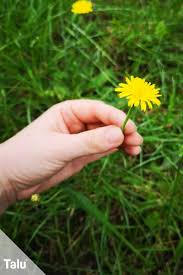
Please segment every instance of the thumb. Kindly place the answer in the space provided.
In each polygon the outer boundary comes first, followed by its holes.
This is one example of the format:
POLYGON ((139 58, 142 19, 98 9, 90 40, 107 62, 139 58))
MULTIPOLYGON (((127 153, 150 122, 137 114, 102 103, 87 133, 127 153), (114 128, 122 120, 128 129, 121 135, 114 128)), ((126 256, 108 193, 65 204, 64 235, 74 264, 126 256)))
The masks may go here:
POLYGON ((104 127, 99 128, 92 130, 86 131, 78 134, 68 135, 67 136, 65 143, 64 141, 65 146, 65 150, 67 147, 67 156, 70 160, 75 158, 92 154, 96 154, 105 152, 118 147, 119 146, 123 143, 124 137, 122 131, 119 127, 113 126, 106 126, 104 127))

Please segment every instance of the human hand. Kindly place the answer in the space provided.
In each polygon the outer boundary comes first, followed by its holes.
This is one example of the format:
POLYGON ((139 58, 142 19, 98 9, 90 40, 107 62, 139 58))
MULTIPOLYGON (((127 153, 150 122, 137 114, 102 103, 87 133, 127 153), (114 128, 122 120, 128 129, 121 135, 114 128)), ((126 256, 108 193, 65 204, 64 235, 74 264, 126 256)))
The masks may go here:
POLYGON ((125 114, 121 111, 111 106, 99 101, 93 100, 70 100, 55 105, 49 109, 38 118, 25 128, 7 141, 0 145, 1 190, 3 188, 6 198, 8 204, 18 200, 30 197, 34 193, 39 193, 46 190, 71 176, 82 169, 85 165, 112 153, 117 151, 119 147, 124 149, 129 155, 136 155, 140 153, 140 146, 142 143, 142 137, 137 133, 135 124, 129 120, 126 126, 123 134, 120 128, 125 118, 125 114))

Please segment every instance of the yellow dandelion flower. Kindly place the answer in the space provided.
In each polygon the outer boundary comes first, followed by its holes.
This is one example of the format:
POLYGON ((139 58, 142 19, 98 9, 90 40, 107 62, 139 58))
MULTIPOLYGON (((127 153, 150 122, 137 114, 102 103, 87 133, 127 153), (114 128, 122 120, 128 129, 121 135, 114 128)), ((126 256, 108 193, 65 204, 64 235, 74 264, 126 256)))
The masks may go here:
POLYGON ((40 201, 40 195, 38 194, 33 194, 31 197, 31 201, 34 203, 36 203, 40 201))
POLYGON ((141 110, 145 112, 147 108, 152 109, 154 104, 159 106, 161 101, 157 98, 161 96, 160 93, 160 89, 155 87, 155 85, 145 81, 144 79, 137 77, 131 76, 130 78, 126 77, 126 79, 125 77, 126 83, 119 83, 118 87, 115 90, 120 98, 127 98, 128 102, 128 105, 130 108, 127 114, 124 122, 122 126, 121 127, 123 131, 133 110, 133 107, 137 107, 140 106, 141 110))
POLYGON ((72 6, 72 12, 76 14, 86 14, 92 12, 93 12, 93 5, 91 1, 83 0, 79 0, 75 2, 74 2, 72 6))
POLYGON ((136 107, 140 106, 140 107, 142 111, 146 111, 147 107, 150 109, 154 108, 152 104, 160 105, 160 100, 157 98, 161 96, 160 93, 160 89, 155 87, 155 85, 145 81, 144 79, 137 77, 131 76, 130 78, 126 77, 126 79, 125 77, 126 83, 120 83, 118 87, 114 89, 116 90, 115 91, 119 93, 118 95, 121 99, 122 98, 126 97, 128 100, 128 106, 130 107, 134 106, 136 107))

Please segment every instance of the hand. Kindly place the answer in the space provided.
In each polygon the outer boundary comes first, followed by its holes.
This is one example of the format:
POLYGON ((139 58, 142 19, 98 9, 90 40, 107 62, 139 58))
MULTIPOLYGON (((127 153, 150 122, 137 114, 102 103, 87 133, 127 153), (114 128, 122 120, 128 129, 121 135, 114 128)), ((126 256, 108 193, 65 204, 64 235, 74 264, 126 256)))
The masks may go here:
POLYGON ((117 151, 121 147, 130 155, 139 155, 142 138, 136 131, 136 127, 132 121, 128 122, 123 135, 120 128, 125 118, 125 114, 121 111, 100 101, 90 100, 70 100, 54 105, 28 126, 0 146, 1 189, 3 185, 8 203, 29 197, 34 193, 39 193, 46 190, 71 176, 82 169, 85 165, 112 153, 117 151))

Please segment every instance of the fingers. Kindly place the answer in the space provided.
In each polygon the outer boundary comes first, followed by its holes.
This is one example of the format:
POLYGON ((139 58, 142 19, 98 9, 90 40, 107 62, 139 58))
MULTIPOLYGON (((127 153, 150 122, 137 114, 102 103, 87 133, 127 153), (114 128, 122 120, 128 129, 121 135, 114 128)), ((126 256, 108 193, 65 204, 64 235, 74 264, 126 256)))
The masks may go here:
POLYGON ((128 146, 130 147, 126 146, 124 149, 126 153, 127 153, 132 156, 136 156, 136 155, 140 154, 141 150, 141 147, 139 146, 128 146))
POLYGON ((85 130, 85 123, 79 119, 80 118, 76 115, 75 114, 72 108, 72 106, 69 102, 71 101, 67 101, 62 103, 61 104, 62 107, 60 108, 61 116, 62 117, 68 131, 68 132, 72 134, 81 132, 85 130))
POLYGON ((100 122, 97 123, 90 123, 86 125, 88 131, 89 130, 96 129, 97 128, 106 126, 102 123, 100 122))
POLYGON ((124 137, 122 132, 121 129, 115 126, 107 126, 103 127, 87 131, 78 134, 68 135, 64 135, 62 134, 57 136, 57 146, 58 154, 62 160, 67 161, 69 161, 76 158, 93 154, 100 154, 118 147, 123 143, 124 137))
POLYGON ((73 147, 73 154, 77 157, 89 155, 94 154, 99 154, 110 150, 116 148, 122 144, 124 139, 123 133, 122 133, 121 129, 115 126, 105 126, 107 127, 96 128, 98 129, 91 130, 75 135, 71 135, 70 138, 71 136, 73 140, 71 143, 73 147), (74 148, 75 148, 75 152, 74 153, 74 148))
POLYGON ((140 145, 142 145, 143 141, 143 139, 141 135, 139 133, 135 132, 129 135, 125 136, 124 141, 122 147, 124 148, 125 152, 129 154, 130 155, 134 156, 138 155, 141 151, 141 149, 140 145))
MULTIPOLYGON (((95 100, 86 100, 82 99, 80 100, 74 100, 66 101, 60 104, 57 104, 57 107, 63 117, 65 122, 71 133, 75 133, 83 130, 83 124, 103 123, 105 125, 114 125, 120 128, 126 117, 125 113, 116 108, 99 101, 95 100)), ((136 127, 134 123, 130 120, 129 120, 125 129, 125 134, 129 134, 135 131, 136 127)))
POLYGON ((142 144, 143 143, 143 139, 141 135, 139 133, 135 132, 133 133, 125 136, 123 145, 132 146, 138 146, 142 144))

